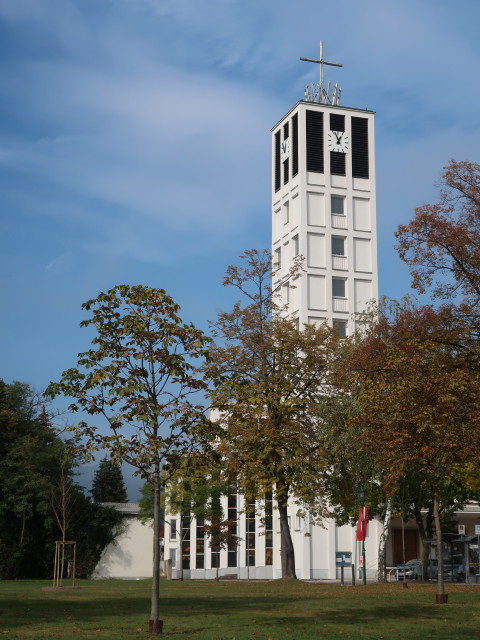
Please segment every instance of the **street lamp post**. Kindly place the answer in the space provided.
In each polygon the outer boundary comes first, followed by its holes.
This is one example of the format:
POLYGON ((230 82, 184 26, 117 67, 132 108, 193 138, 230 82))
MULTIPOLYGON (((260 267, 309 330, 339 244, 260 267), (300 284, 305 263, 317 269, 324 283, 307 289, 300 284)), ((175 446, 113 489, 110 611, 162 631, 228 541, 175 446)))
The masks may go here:
POLYGON ((358 499, 360 504, 361 510, 361 522, 362 540, 361 538, 362 546, 363 572, 363 584, 366 585, 366 567, 365 544, 365 538, 366 530, 364 518, 365 518, 365 508, 366 490, 363 488, 359 488, 357 491, 358 499))

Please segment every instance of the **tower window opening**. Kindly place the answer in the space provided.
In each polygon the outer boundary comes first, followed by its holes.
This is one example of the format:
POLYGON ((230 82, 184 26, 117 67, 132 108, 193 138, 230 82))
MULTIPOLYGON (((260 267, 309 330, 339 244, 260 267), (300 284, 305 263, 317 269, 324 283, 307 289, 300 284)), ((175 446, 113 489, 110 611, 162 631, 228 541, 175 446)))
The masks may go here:
POLYGON ((332 255, 341 256, 345 256, 345 239, 346 238, 333 236, 331 239, 332 249, 332 255))
POLYGON ((336 332, 339 337, 346 337, 347 335, 347 321, 334 319, 332 323, 333 328, 336 332))
POLYGON ((332 214, 341 215, 345 215, 345 211, 344 206, 345 198, 340 196, 336 196, 332 195, 331 198, 331 212, 332 214))
POLYGON ((337 278, 333 277, 332 280, 332 293, 333 297, 342 298, 346 298, 346 280, 341 278, 337 278))

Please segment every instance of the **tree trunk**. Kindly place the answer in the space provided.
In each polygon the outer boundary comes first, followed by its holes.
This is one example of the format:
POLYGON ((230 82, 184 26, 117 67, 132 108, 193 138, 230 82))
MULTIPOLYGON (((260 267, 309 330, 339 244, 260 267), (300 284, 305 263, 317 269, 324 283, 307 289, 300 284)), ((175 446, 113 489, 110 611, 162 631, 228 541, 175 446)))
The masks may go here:
POLYGON ((442 541, 442 536, 439 509, 439 496, 437 491, 434 492, 434 511, 435 533, 437 548, 438 579, 437 586, 437 596, 436 601, 440 604, 446 603, 446 598, 444 584, 443 550, 442 541))
POLYGON ((153 634, 159 634, 163 632, 163 623, 159 618, 160 575, 160 548, 159 539, 160 517, 159 506, 160 490, 159 486, 160 472, 160 466, 158 460, 155 464, 154 488, 153 496, 154 500, 153 509, 154 516, 153 555, 153 571, 151 597, 151 611, 149 625, 149 631, 153 634))
POLYGON ((288 498, 288 489, 285 485, 280 491, 277 483, 277 501, 280 520, 281 546, 281 555, 282 579, 296 579, 295 566, 295 554, 289 526, 287 510, 288 498))
POLYGON ((422 514, 420 509, 415 509, 415 517, 421 541, 422 548, 421 549, 422 573, 422 581, 428 581, 429 577, 429 543, 426 542, 427 538, 431 538, 432 533, 431 530, 431 513, 427 514, 426 521, 426 527, 425 525, 422 514))
POLYGON ((402 517, 401 521, 402 525, 402 551, 403 573, 403 587, 406 588, 408 587, 407 579, 406 575, 407 571, 406 569, 405 546, 405 526, 404 513, 403 510, 401 515, 402 517))
POLYGON ((26 526, 26 514, 24 509, 22 516, 22 522, 20 538, 20 547, 24 546, 23 545, 25 532, 26 526))
POLYGON ((386 545, 388 538, 392 511, 391 500, 387 500, 386 510, 383 523, 383 529, 380 536, 378 552, 378 582, 387 582, 386 567, 386 545))

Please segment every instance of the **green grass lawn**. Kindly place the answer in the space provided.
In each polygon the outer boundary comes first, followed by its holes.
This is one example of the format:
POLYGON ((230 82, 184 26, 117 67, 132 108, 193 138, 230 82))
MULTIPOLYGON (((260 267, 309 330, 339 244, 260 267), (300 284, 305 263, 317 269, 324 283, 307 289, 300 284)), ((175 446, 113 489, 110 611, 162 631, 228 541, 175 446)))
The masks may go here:
MULTIPOLYGON (((294 582, 238 582, 177 581, 162 583, 161 617, 164 621, 164 636, 184 640, 303 640, 328 637, 344 638, 399 639, 480 640, 480 586, 448 585, 449 602, 445 605, 435 605, 435 585, 411 585, 405 590, 400 583, 347 586, 294 582)), ((2 581, 0 585, 0 637, 18 640, 76 639, 91 638, 122 640, 148 637, 150 581, 80 581, 78 590, 42 591, 42 587, 52 583, 33 581, 2 581)))

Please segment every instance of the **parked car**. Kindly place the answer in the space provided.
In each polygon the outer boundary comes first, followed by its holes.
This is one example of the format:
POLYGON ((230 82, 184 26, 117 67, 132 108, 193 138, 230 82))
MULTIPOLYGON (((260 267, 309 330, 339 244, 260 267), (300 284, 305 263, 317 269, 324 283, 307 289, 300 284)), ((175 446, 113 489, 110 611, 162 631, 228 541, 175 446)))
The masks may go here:
MULTIPOLYGON (((421 559, 411 559, 404 564, 397 564, 397 579, 401 582, 404 578, 407 580, 421 580, 423 573, 423 565, 421 559)), ((428 566, 426 579, 437 579, 437 560, 430 560, 428 566)))

